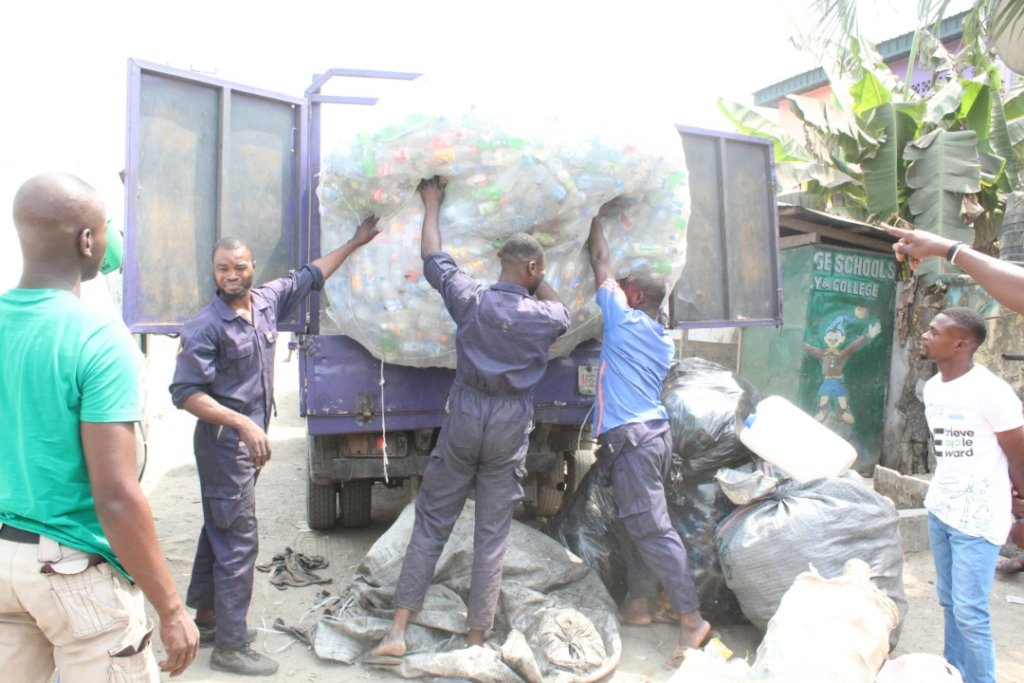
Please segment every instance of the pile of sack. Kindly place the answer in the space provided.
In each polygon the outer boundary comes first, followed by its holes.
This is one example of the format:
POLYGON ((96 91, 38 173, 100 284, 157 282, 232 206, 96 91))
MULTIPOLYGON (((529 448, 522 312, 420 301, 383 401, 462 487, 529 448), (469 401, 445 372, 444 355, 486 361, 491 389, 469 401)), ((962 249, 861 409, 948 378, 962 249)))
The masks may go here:
MULTIPOLYGON (((903 557, 898 528, 899 516, 891 501, 873 490, 854 472, 799 483, 748 450, 738 437, 744 422, 761 400, 760 391, 723 366, 696 357, 675 362, 664 384, 662 398, 668 410, 673 433, 673 468, 666 489, 670 518, 687 548, 690 566, 700 597, 702 614, 714 623, 747 621, 764 631, 796 577, 812 566, 825 577, 839 576, 850 559, 868 563, 872 583, 894 603, 900 623, 908 608, 902 582, 903 557)), ((621 601, 625 592, 625 569, 618 551, 616 511, 610 488, 602 484, 596 468, 587 475, 576 495, 545 530, 599 573, 612 596, 621 601)), ((894 647, 900 631, 897 626, 888 637, 894 647)))

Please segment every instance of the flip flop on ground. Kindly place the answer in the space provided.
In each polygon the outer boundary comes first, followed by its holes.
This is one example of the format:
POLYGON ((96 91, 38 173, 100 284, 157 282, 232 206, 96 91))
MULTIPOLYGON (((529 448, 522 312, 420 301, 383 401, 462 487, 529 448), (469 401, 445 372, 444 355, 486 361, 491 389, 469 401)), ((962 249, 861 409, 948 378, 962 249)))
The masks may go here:
POLYGON ((385 667, 396 667, 401 664, 402 658, 397 656, 385 655, 381 654, 375 655, 372 652, 364 657, 363 663, 368 666, 385 667))

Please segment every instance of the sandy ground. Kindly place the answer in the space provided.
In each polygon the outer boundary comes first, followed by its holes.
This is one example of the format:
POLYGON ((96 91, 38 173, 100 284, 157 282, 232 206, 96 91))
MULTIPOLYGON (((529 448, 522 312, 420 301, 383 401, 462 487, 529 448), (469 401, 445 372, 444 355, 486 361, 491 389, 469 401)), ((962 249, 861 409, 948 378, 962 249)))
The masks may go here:
MULTIPOLYGON (((272 423, 273 458, 260 477, 257 502, 260 525, 260 564, 288 547, 308 555, 323 555, 331 565, 320 573, 333 578, 333 585, 277 590, 262 573, 257 575, 249 626, 260 629, 255 647, 281 662, 279 673, 261 680, 300 682, 380 680, 400 680, 381 671, 323 661, 291 637, 273 631, 271 624, 277 616, 294 625, 309 623, 308 612, 322 587, 339 593, 346 587, 365 552, 396 518, 407 498, 401 489, 374 490, 373 519, 368 529, 314 532, 305 524, 305 426, 298 412, 298 364, 284 362, 287 348, 281 343, 278 358, 276 395, 279 415, 272 423)), ((142 483, 151 500, 163 550, 182 595, 186 589, 202 513, 191 444, 193 418, 171 406, 167 390, 173 368, 176 340, 150 336, 148 381, 149 461, 142 483)), ((934 596, 934 574, 929 553, 907 554, 903 581, 910 605, 899 645, 892 657, 913 652, 942 653, 942 617, 934 596)), ((997 579, 991 596, 1001 683, 1024 682, 1024 648, 1020 647, 1024 605, 1007 602, 1010 596, 1024 597, 1024 576, 997 579)), ((662 669, 677 636, 673 628, 664 625, 622 628, 623 658, 611 680, 620 683, 668 680, 672 674, 662 669)), ((751 662, 760 636, 751 626, 719 629, 724 644, 751 662)), ((209 649, 203 649, 193 666, 176 681, 218 681, 241 680, 236 676, 209 669, 209 649)))

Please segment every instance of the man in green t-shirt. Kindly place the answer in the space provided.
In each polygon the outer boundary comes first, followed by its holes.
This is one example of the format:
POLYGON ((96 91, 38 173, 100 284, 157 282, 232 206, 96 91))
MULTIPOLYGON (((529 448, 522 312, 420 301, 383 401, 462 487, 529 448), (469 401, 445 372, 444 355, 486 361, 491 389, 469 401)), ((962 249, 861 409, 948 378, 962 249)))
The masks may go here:
POLYGON ((136 478, 134 423, 142 417, 138 354, 127 330, 121 323, 82 304, 78 297, 81 283, 96 276, 106 248, 105 207, 95 190, 76 177, 63 174, 44 174, 25 181, 14 198, 13 213, 25 265, 18 286, 0 296, 0 407, 0 564, 0 663, 20 681, 48 683, 56 670, 65 681, 160 681, 142 596, 150 600, 160 620, 160 637, 168 656, 158 667, 176 677, 190 665, 198 651, 198 631, 181 601, 158 546, 150 508, 136 478))

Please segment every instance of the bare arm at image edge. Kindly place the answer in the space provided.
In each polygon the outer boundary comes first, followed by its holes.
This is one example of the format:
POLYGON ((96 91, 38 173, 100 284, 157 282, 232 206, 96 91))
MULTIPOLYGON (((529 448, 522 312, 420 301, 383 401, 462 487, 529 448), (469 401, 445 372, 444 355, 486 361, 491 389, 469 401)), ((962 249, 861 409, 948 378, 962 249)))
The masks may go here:
POLYGON ((590 261, 595 277, 595 286, 599 289, 605 280, 614 277, 614 271, 611 264, 610 253, 601 224, 604 217, 604 206, 601 211, 592 221, 589 236, 587 243, 590 257, 590 261))
MULTIPOLYGON (((1009 475, 1013 489, 1018 492, 1024 490, 1024 426, 1019 428, 997 433, 996 436, 1000 447, 1007 456, 1009 475)), ((1019 548, 1024 549, 1024 524, 1015 524, 1011 528, 1011 539, 1019 548)))
MULTIPOLYGON (((1024 316, 1024 268, 1009 262, 1000 260, 974 250, 968 244, 957 249, 953 261, 955 265, 974 280, 1002 305, 1024 316)), ((896 256, 901 262, 908 258, 911 269, 916 269, 922 259, 933 257, 945 258, 956 241, 919 229, 907 230, 886 226, 887 232, 901 239, 892 245, 896 256)))
POLYGON ((196 626, 186 611, 160 550, 149 504, 136 478, 134 431, 132 423, 82 423, 80 428, 83 449, 98 518, 113 551, 157 612, 161 639, 167 655, 159 667, 173 676, 181 674, 194 660, 198 652, 199 636, 196 626))

